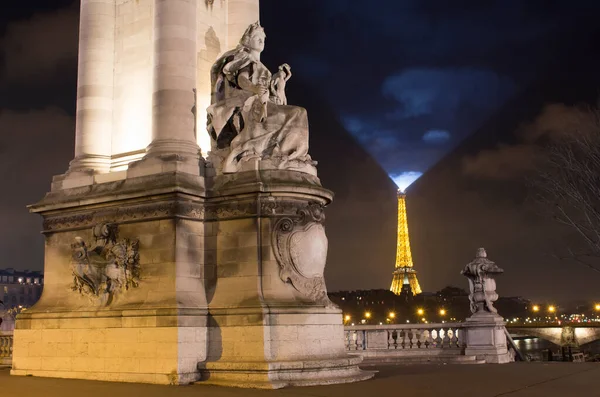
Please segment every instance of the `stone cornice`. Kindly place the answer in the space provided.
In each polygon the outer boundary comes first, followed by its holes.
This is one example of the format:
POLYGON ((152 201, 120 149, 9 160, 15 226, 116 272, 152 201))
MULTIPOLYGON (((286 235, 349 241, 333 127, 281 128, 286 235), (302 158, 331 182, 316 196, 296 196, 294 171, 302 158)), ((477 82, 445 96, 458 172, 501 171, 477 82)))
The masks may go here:
POLYGON ((246 218, 259 216, 264 217, 299 217, 303 212, 298 210, 312 205, 323 206, 326 200, 314 197, 312 201, 287 195, 283 196, 276 196, 266 193, 260 193, 251 196, 214 200, 192 201, 176 196, 148 202, 134 202, 127 204, 119 202, 108 203, 103 206, 74 211, 65 211, 44 215, 43 233, 48 233, 87 229, 100 222, 112 222, 121 224, 168 219, 185 219, 199 221, 211 221, 246 218))

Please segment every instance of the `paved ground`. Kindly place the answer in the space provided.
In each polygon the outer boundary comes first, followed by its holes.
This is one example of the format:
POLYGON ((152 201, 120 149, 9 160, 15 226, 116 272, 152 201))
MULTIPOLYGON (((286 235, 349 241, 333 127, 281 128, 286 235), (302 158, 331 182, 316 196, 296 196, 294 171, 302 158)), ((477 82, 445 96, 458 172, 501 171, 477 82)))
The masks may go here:
POLYGON ((516 363, 504 365, 413 365, 376 367, 380 373, 372 380, 360 383, 319 387, 295 388, 276 390, 250 390, 196 385, 183 387, 114 383, 91 381, 67 380, 27 377, 10 377, 8 369, 0 369, 0 396, 89 397, 171 397, 206 396, 215 397, 294 396, 326 397, 382 396, 419 397, 439 396, 452 397, 485 397, 506 396, 511 397, 600 396, 600 363, 516 363))

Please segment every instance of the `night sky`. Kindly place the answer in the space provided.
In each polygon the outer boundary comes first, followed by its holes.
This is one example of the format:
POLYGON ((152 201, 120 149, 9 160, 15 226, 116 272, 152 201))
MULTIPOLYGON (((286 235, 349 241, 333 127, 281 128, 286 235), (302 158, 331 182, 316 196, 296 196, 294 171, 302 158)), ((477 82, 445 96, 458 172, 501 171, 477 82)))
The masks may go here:
MULTIPOLYGON (((481 245, 506 272, 497 283, 502 296, 520 295, 539 301, 563 302, 576 299, 600 299, 597 287, 600 275, 576 263, 556 259, 560 251, 578 243, 572 232, 555 223, 537 207, 527 186, 533 175, 539 140, 562 128, 579 103, 596 104, 600 93, 600 2, 589 0, 496 0, 479 1, 415 0, 303 0, 297 1, 261 0, 261 20, 268 37, 263 62, 273 70, 284 61, 292 66, 293 76, 288 85, 289 103, 308 108, 312 157, 319 162, 319 175, 324 185, 337 194, 326 215, 330 249, 326 276, 329 290, 389 288, 395 258, 396 186, 392 179, 406 184, 420 176, 407 190, 410 231, 414 262, 424 291, 436 291, 447 285, 468 286, 459 273, 481 245)), ((28 213, 25 206, 40 200, 49 188, 52 175, 64 173, 73 156, 78 16, 78 2, 63 0, 6 1, 0 14, 0 181, 3 190, 0 196, 0 267, 39 270, 43 268, 43 242, 40 217, 28 213)))

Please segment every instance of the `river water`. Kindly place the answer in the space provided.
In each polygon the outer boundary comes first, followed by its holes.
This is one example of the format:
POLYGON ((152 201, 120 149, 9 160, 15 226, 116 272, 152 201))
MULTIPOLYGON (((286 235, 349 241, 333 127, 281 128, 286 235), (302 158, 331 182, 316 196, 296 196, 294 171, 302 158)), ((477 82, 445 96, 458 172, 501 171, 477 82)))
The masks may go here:
MULTIPOLYGON (((547 361, 547 355, 543 355, 545 350, 550 349, 557 354, 562 350, 559 346, 545 340, 537 338, 527 338, 525 339, 515 339, 515 343, 523 355, 528 355, 533 359, 537 361, 547 361)), ((591 356, 600 354, 600 340, 585 345, 578 350, 582 352, 587 353, 591 356)))

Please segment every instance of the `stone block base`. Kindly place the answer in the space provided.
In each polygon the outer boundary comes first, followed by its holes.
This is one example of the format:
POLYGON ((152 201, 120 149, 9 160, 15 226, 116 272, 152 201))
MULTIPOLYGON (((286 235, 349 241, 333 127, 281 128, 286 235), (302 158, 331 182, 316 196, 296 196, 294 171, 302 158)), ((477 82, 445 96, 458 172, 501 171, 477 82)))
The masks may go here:
POLYGON ((202 380, 196 384, 248 388, 275 389, 292 386, 310 386, 357 382, 374 377, 375 371, 364 371, 359 369, 358 365, 363 359, 358 356, 347 356, 308 360, 271 362, 215 362, 199 365, 202 380))
POLYGON ((161 322, 180 323, 183 317, 171 316, 113 316, 102 318, 39 318, 30 315, 30 319, 17 321, 17 325, 21 327, 14 331, 13 359, 11 375, 48 377, 173 385, 188 384, 198 380, 197 362, 205 359, 206 349, 206 316, 195 316, 187 327, 162 325, 161 322))
POLYGON ((505 330, 505 324, 503 318, 495 314, 479 312, 468 318, 465 323, 466 337, 466 342, 465 355, 471 355, 476 356, 477 360, 483 360, 487 363, 500 363, 500 364, 512 362, 513 358, 508 351, 505 330))

